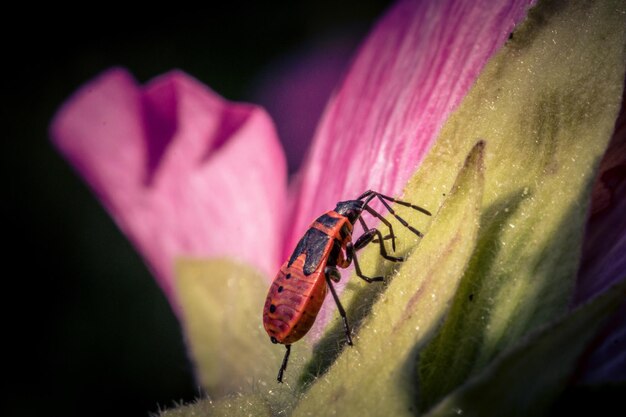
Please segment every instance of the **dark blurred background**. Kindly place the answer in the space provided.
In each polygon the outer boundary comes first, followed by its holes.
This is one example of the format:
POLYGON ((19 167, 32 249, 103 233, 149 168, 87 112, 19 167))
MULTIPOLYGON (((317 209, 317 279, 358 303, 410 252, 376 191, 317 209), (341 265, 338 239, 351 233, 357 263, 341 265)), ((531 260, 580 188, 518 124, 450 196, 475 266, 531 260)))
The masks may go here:
MULTIPOLYGON (((88 9, 42 9, 38 6, 22 6, 22 10, 5 11, 3 30, 2 123, 9 129, 3 140, 2 167, 9 194, 5 206, 8 231, 4 244, 4 318, 3 341, 7 371, 2 376, 9 389, 1 414, 5 416, 143 416, 182 401, 189 402, 199 395, 186 354, 181 331, 167 303, 143 263, 84 184, 52 148, 46 130, 56 110, 77 88, 110 66, 126 66, 142 83, 175 67, 184 70, 229 99, 265 101, 278 120, 278 131, 292 143, 294 135, 311 131, 322 105, 311 99, 312 122, 303 120, 300 133, 294 133, 280 104, 272 103, 272 87, 295 61, 305 62, 308 56, 331 51, 321 65, 345 65, 355 47, 390 1, 350 1, 224 3, 218 6, 204 3, 202 11, 182 7, 181 3, 130 11, 127 4, 90 4, 88 9)), ((290 170, 296 169, 303 145, 290 145, 290 170)), ((328 87, 320 86, 318 96, 326 97, 328 87)), ((297 84, 297 76, 282 87, 297 84)), ((337 76, 330 69, 326 79, 337 76)))

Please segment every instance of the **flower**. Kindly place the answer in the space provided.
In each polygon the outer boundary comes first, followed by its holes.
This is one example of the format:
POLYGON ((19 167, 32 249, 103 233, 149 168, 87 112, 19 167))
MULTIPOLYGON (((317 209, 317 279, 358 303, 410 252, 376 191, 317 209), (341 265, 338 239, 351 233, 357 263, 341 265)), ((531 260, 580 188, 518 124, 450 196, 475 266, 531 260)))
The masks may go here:
MULTIPOLYGON (((340 200, 353 198, 366 189, 380 190, 423 205, 437 215, 421 225, 428 234, 419 244, 398 231, 405 242, 398 250, 409 257, 382 294, 380 287, 346 287, 343 296, 361 329, 354 349, 337 350, 340 337, 325 327, 331 310, 322 311, 313 340, 319 342, 312 353, 304 345, 292 368, 304 376, 306 384, 280 391, 308 390, 294 410, 294 415, 313 413, 320 404, 331 404, 338 412, 403 414, 432 409, 434 414, 464 407, 485 410, 480 398, 508 386, 511 393, 489 406, 536 412, 534 400, 556 396, 601 325, 599 319, 608 316, 623 297, 624 285, 602 286, 601 296, 569 312, 594 170, 607 145, 623 92, 623 17, 612 12, 612 5, 538 5, 507 43, 511 31, 524 17, 530 1, 471 2, 451 0, 443 2, 399 2, 386 14, 363 45, 348 74, 326 108, 304 165, 287 192, 284 158, 268 116, 258 107, 226 102, 188 76, 174 71, 140 88, 124 70, 111 70, 81 90, 57 115, 51 128, 54 142, 87 181, 147 261, 185 327, 202 383, 215 395, 251 390, 268 383, 281 354, 265 341, 268 337, 247 321, 247 311, 264 295, 261 282, 269 280, 312 220, 340 200), (535 380, 537 396, 528 401, 510 370, 535 374, 540 365, 552 368, 535 380), (211 258, 205 263, 182 262, 174 272, 177 257, 211 258), (574 329, 581 335, 576 342, 560 349, 574 329), (307 374, 324 375, 325 383, 310 383, 307 374), (546 365, 540 353, 554 355, 546 365)), ((269 390, 223 403, 284 407, 289 400, 269 390)), ((363 253, 364 266, 391 275, 390 266, 379 264, 372 249, 363 253)), ((621 254, 624 234, 617 233, 613 241, 621 254)), ((609 264, 623 274, 619 256, 609 264)), ((603 282, 618 282, 621 276, 602 277, 603 282)), ((581 277, 581 288, 594 277, 581 277)))
POLYGON ((174 309, 178 309, 173 287, 174 258, 178 256, 233 256, 253 265, 268 275, 274 270, 280 255, 279 241, 272 238, 281 227, 284 210, 286 175, 284 158, 271 121, 262 109, 250 105, 229 103, 187 75, 178 70, 157 78, 142 89, 124 69, 111 69, 75 95, 58 113, 51 127, 51 133, 56 145, 94 190, 120 227, 143 255, 174 309), (241 219, 255 219, 254 228, 241 219))

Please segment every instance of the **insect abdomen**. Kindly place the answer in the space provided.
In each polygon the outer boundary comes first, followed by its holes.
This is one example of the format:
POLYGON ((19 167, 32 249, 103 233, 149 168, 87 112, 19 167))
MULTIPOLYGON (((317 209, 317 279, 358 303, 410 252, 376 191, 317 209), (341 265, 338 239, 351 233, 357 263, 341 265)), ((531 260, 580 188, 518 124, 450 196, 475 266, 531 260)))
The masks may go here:
POLYGON ((312 326, 324 300, 327 290, 324 277, 317 271, 307 276, 303 274, 301 266, 304 262, 304 255, 296 259, 289 268, 287 261, 281 268, 270 289, 264 308, 264 326, 268 334, 280 343, 289 344, 299 340, 312 326))

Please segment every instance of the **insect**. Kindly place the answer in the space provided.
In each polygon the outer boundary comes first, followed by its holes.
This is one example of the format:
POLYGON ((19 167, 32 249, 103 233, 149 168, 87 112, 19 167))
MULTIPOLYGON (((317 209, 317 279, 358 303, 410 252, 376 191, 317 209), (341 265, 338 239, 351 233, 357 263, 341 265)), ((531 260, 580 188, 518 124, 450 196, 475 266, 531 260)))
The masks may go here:
POLYGON ((345 311, 332 284, 341 278, 338 268, 347 268, 353 261, 357 276, 369 283, 383 281, 383 276, 369 277, 363 274, 355 253, 372 242, 380 244, 380 255, 389 261, 398 262, 405 260, 388 254, 384 241, 391 239, 392 250, 395 251, 395 237, 391 223, 368 205, 376 197, 383 205, 401 224, 419 237, 423 236, 421 232, 411 226, 392 209, 388 201, 414 209, 430 216, 429 211, 416 205, 387 196, 369 189, 356 199, 339 202, 334 209, 322 215, 314 221, 299 242, 291 256, 282 266, 276 276, 268 292, 263 311, 263 323, 272 343, 285 344, 286 352, 276 380, 282 383, 284 371, 286 370, 292 344, 302 338, 312 326, 329 289, 336 304, 343 322, 347 344, 352 345, 351 331, 345 311), (385 237, 377 228, 369 228, 362 217, 363 210, 379 219, 389 232, 385 237), (352 244, 353 228, 357 221, 361 224, 364 233, 352 244))

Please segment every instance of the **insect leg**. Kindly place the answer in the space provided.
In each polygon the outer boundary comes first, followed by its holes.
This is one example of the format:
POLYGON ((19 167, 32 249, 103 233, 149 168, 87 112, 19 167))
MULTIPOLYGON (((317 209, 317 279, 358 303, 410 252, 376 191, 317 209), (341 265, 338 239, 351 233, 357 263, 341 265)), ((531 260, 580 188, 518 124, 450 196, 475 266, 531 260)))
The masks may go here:
POLYGON ((412 208, 425 214, 429 216, 432 214, 429 211, 419 206, 414 205, 408 202, 396 199, 392 197, 384 195, 378 192, 371 190, 366 191, 357 198, 357 200, 362 200, 366 198, 365 205, 375 197, 379 198, 382 202, 382 199, 389 201, 408 207, 412 208))
MULTIPOLYGON (((377 236, 377 229, 373 228, 371 229, 367 229, 356 241, 353 245, 355 251, 363 248, 373 241, 375 240, 374 237, 377 236)), ((380 241, 376 239, 377 243, 378 242, 380 241)))
POLYGON ((431 213, 427 210, 419 206, 411 204, 411 203, 393 198, 379 193, 378 192, 374 192, 381 201, 384 199, 385 200, 389 201, 408 207, 412 208, 426 215, 431 216, 431 213))
POLYGON ((394 202, 401 205, 412 208, 422 213, 430 216, 431 214, 429 211, 423 208, 405 201, 400 200, 384 195, 372 190, 368 190, 359 196, 358 200, 364 200, 364 208, 371 214, 382 220, 382 216, 366 205, 374 198, 378 198, 388 211, 404 226, 414 233, 419 237, 423 237, 423 234, 413 227, 395 212, 387 202, 388 201, 394 202))
POLYGON ((279 383, 282 383, 283 375, 285 370, 286 370, 289 357, 290 353, 291 345, 289 344, 285 345, 286 349, 286 353, 285 354, 280 368, 278 374, 277 379, 279 383))
MULTIPOLYGON (((363 217, 359 217, 359 222, 363 228, 363 231, 367 232, 366 231, 370 230, 369 226, 365 223, 365 220, 363 220, 363 217)), ((384 237, 384 240, 394 239, 397 237, 393 236, 391 233, 384 237)), ((379 242, 378 238, 371 241, 377 243, 379 242)))
MULTIPOLYGON (((380 255, 384 258, 390 261, 396 262, 400 262, 404 260, 403 258, 396 257, 388 255, 383 241, 384 239, 381 232, 377 229, 373 228, 366 231, 364 234, 360 236, 354 244, 354 250, 359 250, 361 249, 374 240, 374 236, 377 236, 377 240, 380 246, 380 255)), ((356 267, 356 261, 355 264, 356 267)))
MULTIPOLYGON (((395 248, 395 236, 391 223, 386 219, 379 213, 370 207, 366 204, 365 206, 364 204, 364 209, 373 216, 378 218, 381 222, 387 226, 389 230, 389 236, 391 236, 392 242, 392 249, 395 253, 396 246, 395 248)), ((371 229, 368 228, 364 230, 366 231, 366 232, 371 229)), ((364 225, 364 221, 360 224, 364 225)), ((361 220, 361 217, 359 217, 359 220, 361 220)))
MULTIPOLYGON (((330 279, 335 282, 339 282, 341 278, 341 276, 339 270, 335 267, 331 267, 327 266, 325 270, 325 274, 329 276, 330 279)), ((348 265, 350 262, 352 260, 348 258, 348 265)))
MULTIPOLYGON (((348 243, 346 247, 347 259, 354 260, 355 271, 358 277, 364 280, 369 283, 383 281, 385 277, 379 276, 375 277, 371 277, 365 276, 362 272, 356 255, 356 251, 352 243, 348 243)), ((369 230, 374 230, 373 228, 369 230)))
POLYGON ((333 274, 332 269, 336 269, 335 267, 331 267, 327 266, 325 269, 325 278, 328 286, 330 290, 336 304, 344 325, 347 343, 349 345, 353 344, 351 336, 351 331, 348 322, 346 313, 337 295, 330 277, 333 274))
MULTIPOLYGON (((377 196, 381 202, 394 217, 404 226, 421 238, 423 235, 421 232, 414 228, 394 211, 390 205, 378 194, 377 196)), ((416 207, 418 206, 409 205, 412 207, 416 207)), ((398 200, 394 201, 398 202, 398 200)))

